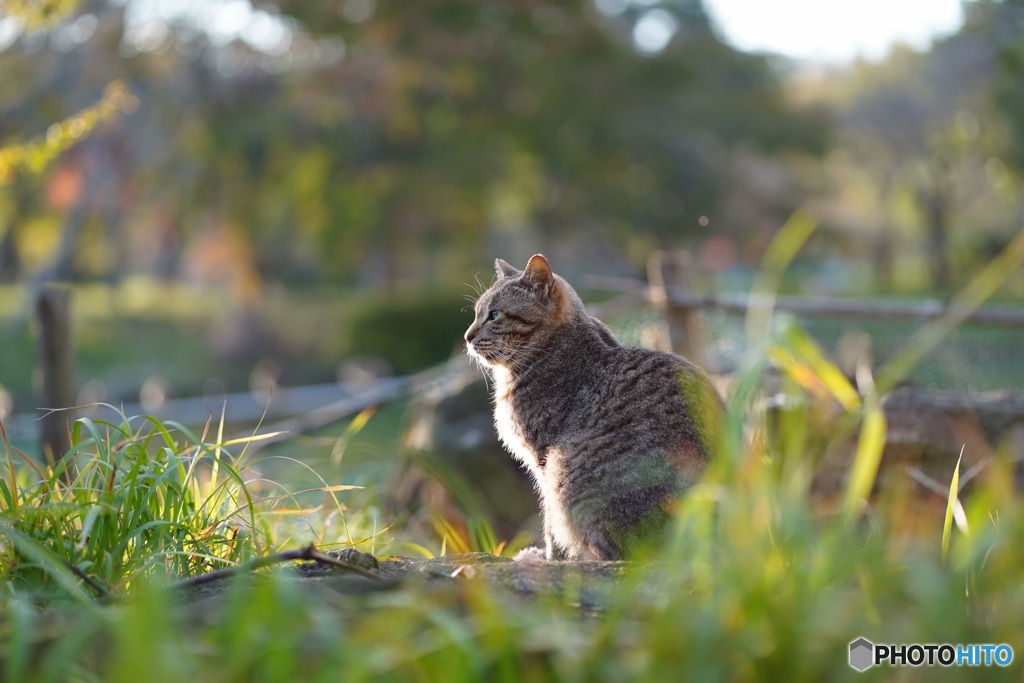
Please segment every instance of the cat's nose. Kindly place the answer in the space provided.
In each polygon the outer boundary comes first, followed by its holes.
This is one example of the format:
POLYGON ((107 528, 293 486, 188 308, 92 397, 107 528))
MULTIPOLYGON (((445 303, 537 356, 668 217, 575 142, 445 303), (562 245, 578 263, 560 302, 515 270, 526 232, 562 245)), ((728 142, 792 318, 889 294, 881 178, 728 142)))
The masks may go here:
POLYGON ((465 334, 465 340, 467 344, 472 342, 476 335, 474 333, 470 328, 465 334))

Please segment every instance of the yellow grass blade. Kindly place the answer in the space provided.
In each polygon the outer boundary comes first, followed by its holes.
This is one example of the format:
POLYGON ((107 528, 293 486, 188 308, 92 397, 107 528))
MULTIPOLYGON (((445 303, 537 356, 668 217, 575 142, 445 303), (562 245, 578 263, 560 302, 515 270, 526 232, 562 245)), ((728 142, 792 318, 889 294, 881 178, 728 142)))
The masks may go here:
POLYGON ((323 504, 312 508, 298 509, 281 509, 264 511, 260 511, 258 514, 262 516, 304 516, 321 511, 324 507, 323 504))
POLYGON ((868 498, 876 478, 884 446, 887 427, 885 415, 875 396, 869 395, 866 400, 863 422, 843 506, 843 513, 849 520, 856 518, 862 501, 868 498))
POLYGON ((943 528, 942 541, 942 559, 945 563, 948 557, 952 525, 954 517, 954 510, 959 503, 958 499, 960 467, 964 449, 962 446, 961 452, 955 467, 950 486, 943 528))
POLYGON ((811 383, 804 387, 817 394, 822 387, 848 412, 860 407, 861 400, 857 391, 846 377, 825 355, 813 339, 797 326, 792 325, 787 329, 784 337, 788 352, 788 361, 798 365, 794 369, 794 378, 802 384, 811 383))
POLYGON ((805 208, 800 208, 791 215, 772 240, 763 258, 761 266, 751 288, 751 296, 757 295, 756 304, 748 308, 747 321, 747 337, 750 343, 770 337, 776 296, 781 284, 783 275, 796 255, 817 227, 818 223, 817 218, 805 208))
POLYGON ((289 433, 286 431, 280 431, 276 432, 271 432, 257 435, 241 437, 233 439, 217 444, 220 447, 225 447, 240 444, 246 444, 268 439, 277 437, 289 433))

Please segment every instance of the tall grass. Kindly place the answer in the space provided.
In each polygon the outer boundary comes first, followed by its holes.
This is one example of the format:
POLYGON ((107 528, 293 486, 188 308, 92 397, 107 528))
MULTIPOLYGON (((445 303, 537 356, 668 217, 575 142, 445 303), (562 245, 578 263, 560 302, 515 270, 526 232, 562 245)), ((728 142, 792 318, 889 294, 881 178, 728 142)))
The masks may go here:
POLYGON ((10 445, 3 434, 7 474, 0 482, 0 528, 6 540, 0 550, 11 590, 48 591, 56 580, 67 586, 66 571, 89 576, 96 591, 123 593, 140 581, 190 576, 245 561, 268 551, 268 530, 258 518, 247 487, 227 454, 228 447, 242 445, 249 440, 208 442, 181 424, 163 423, 151 417, 129 417, 110 406, 118 421, 104 421, 81 418, 71 427, 71 449, 58 463, 45 469, 10 445))

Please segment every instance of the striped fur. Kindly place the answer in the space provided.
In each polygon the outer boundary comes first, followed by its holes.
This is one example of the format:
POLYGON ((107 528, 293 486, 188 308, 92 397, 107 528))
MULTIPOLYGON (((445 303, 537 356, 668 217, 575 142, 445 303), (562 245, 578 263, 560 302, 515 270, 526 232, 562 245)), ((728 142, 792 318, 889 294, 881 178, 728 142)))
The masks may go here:
POLYGON ((553 274, 544 256, 534 255, 523 272, 498 259, 496 281, 475 303, 475 320, 465 334, 468 352, 491 371, 495 381, 494 402, 496 428, 506 448, 533 474, 544 522, 545 548, 524 550, 519 559, 620 559, 638 546, 653 541, 669 519, 673 500, 699 477, 708 459, 712 434, 724 411, 721 400, 704 373, 691 363, 672 354, 621 345, 603 323, 587 315, 579 296, 563 278, 553 274))

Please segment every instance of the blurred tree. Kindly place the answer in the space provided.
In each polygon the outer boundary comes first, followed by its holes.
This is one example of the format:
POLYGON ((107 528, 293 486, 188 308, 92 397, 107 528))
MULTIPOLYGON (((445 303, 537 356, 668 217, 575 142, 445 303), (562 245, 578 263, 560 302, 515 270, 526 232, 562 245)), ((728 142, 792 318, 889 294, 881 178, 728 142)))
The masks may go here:
MULTIPOLYGON (((384 284, 450 277, 450 268, 491 256, 495 247, 539 248, 554 239, 597 241, 620 247, 679 244, 695 237, 700 217, 716 216, 726 191, 735 191, 734 154, 820 153, 827 144, 827 126, 820 112, 791 107, 766 59, 737 52, 717 40, 699 0, 647 3, 433 0, 388 4, 364 0, 325 2, 192 3, 188 12, 133 0, 124 5, 92 0, 47 33, 29 29, 0 56, 7 79, 0 87, 0 136, 23 135, 40 113, 74 106, 97 81, 122 79, 139 98, 139 111, 95 137, 95 144, 53 172, 82 176, 81 197, 112 199, 81 203, 77 230, 64 229, 61 244, 71 262, 62 272, 91 277, 142 268, 171 273, 184 247, 200 234, 227 226, 252 240, 252 257, 262 276, 295 281, 334 279, 384 284), (88 260, 74 235, 101 241, 114 258, 88 260)), ((41 201, 45 196, 25 186, 6 204, 21 224, 36 216, 71 216, 75 208, 41 201)), ((796 199, 766 206, 765 215, 783 217, 796 199)), ((741 238, 745 225, 715 224, 741 238)), ((7 247, 7 262, 18 262, 15 239, 7 247)))
MULTIPOLYGON (((994 39, 999 26, 1010 25, 1010 3, 966 3, 964 24, 957 33, 937 41, 929 52, 920 53, 904 47, 895 49, 881 64, 861 63, 835 79, 831 91, 839 125, 840 172, 838 189, 842 219, 875 236, 876 268, 888 272, 898 260, 891 253, 902 242, 914 241, 924 247, 912 250, 925 256, 927 288, 939 293, 950 292, 968 271, 994 254, 1014 233, 1022 205, 1019 196, 1020 177, 1009 172, 1014 146, 1011 133, 1024 112, 1016 111, 1004 92, 1020 83, 1006 78, 999 55, 1005 42, 994 39)), ((914 274, 913 259, 899 258, 901 277, 914 274)), ((888 282, 888 273, 880 272, 875 283, 888 282)))
POLYGON ((18 18, 31 27, 45 27, 55 24, 69 15, 74 11, 79 3, 79 0, 5 0, 3 8, 4 12, 7 16, 18 18))
POLYGON ((995 105, 1002 114, 1009 129, 1013 144, 1005 159, 1024 172, 1024 29, 1024 0, 1004 0, 1000 3, 989 0, 980 0, 967 7, 969 25, 982 27, 996 50, 996 71, 993 86, 993 94, 995 105))
POLYGON ((388 232, 381 245, 392 251, 387 260, 399 262, 402 250, 430 238, 480 242, 481 228, 492 227, 499 234, 545 236, 595 234, 619 244, 638 234, 663 247, 692 237, 701 215, 714 214, 729 179, 725 160, 736 145, 751 145, 770 153, 789 148, 821 152, 826 142, 824 121, 788 106, 767 60, 737 52, 716 40, 701 2, 689 0, 651 4, 619 3, 618 13, 597 9, 617 3, 438 0, 378 5, 368 0, 346 0, 335 3, 284 2, 280 8, 313 32, 340 36, 349 47, 359 83, 352 113, 361 164, 382 174, 378 191, 391 194, 373 219, 388 232), (645 53, 635 34, 644 21, 661 21, 671 40, 656 53, 645 53))
MULTIPOLYGON (((77 62, 61 61, 42 78, 37 78, 29 64, 17 59, 5 59, 8 90, 3 93, 9 107, 0 121, 0 186, 9 186, 10 198, 8 215, 0 214, 0 281, 11 282, 21 275, 23 260, 19 252, 19 242, 25 241, 24 218, 39 195, 33 192, 28 178, 42 173, 65 152, 89 136, 97 126, 135 108, 137 101, 120 80, 108 81, 101 100, 49 125, 45 132, 33 135, 19 126, 34 124, 40 117, 32 116, 34 107, 52 96, 50 89, 66 87, 69 80, 75 80, 81 68, 77 62)), ((8 1, 4 6, 7 29, 44 32, 69 16, 79 5, 78 0, 43 0, 35 2, 8 1)), ((53 261, 48 267, 37 269, 31 281, 33 291, 42 281, 66 275, 83 222, 81 211, 67 211, 53 261)), ((81 199, 74 208, 79 208, 88 196, 81 192, 77 179, 58 175, 64 189, 48 195, 67 210, 74 197, 81 199)), ((73 108, 59 105, 43 107, 44 119, 52 121, 57 111, 65 113, 83 105, 79 101, 73 108)))

